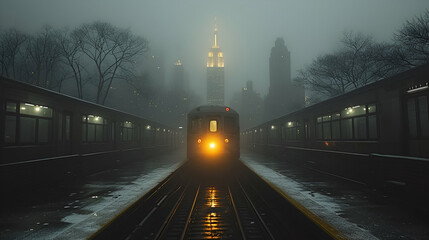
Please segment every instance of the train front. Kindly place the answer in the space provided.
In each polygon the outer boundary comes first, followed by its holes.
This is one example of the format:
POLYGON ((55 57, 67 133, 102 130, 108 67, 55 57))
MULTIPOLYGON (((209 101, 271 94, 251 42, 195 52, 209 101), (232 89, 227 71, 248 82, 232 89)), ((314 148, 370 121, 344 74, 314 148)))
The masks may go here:
POLYGON ((239 158, 239 133, 238 114, 228 107, 212 106, 200 107, 195 109, 188 114, 187 149, 188 159, 199 165, 208 166, 221 166, 239 158))

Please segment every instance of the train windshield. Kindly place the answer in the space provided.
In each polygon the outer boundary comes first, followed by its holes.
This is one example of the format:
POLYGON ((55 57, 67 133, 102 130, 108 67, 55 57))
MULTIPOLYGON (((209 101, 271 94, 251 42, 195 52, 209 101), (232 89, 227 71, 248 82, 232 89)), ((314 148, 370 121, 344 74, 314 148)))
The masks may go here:
POLYGON ((227 115, 224 119, 224 131, 226 134, 230 134, 234 133, 235 129, 236 130, 234 118, 232 117, 227 117, 227 115))
POLYGON ((201 131, 202 127, 202 118, 193 118, 191 122, 191 130, 193 133, 197 133, 201 131))
POLYGON ((218 130, 217 125, 217 120, 210 120, 210 132, 217 132, 217 128, 218 130))

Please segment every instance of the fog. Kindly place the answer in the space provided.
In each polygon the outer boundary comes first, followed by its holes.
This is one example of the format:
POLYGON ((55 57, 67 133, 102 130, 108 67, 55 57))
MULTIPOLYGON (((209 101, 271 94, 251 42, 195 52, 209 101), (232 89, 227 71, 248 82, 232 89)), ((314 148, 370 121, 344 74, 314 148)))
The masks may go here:
POLYGON ((150 44, 150 49, 163 57, 168 81, 171 77, 172 71, 169 69, 177 59, 181 59, 192 88, 204 97, 206 82, 206 63, 207 53, 212 45, 214 24, 218 26, 218 42, 224 54, 225 64, 225 86, 227 104, 234 91, 239 91, 248 80, 253 80, 255 90, 263 96, 267 93, 269 80, 268 62, 270 50, 278 36, 284 38, 287 47, 291 53, 292 77, 296 76, 296 71, 310 63, 315 57, 334 50, 339 43, 342 33, 349 30, 370 34, 378 41, 391 41, 393 33, 401 27, 406 20, 423 13, 429 6, 429 0, 359 0, 328 0, 258 1, 254 0, 196 1, 189 0, 175 1, 160 0, 156 1, 130 0, 124 1, 102 0, 76 0, 72 1, 58 0, 0 0, 0 28, 6 29, 12 27, 30 33, 38 31, 42 25, 49 24, 56 28, 67 26, 72 28, 83 23, 90 23, 97 20, 105 21, 122 28, 128 28, 147 39, 150 44))

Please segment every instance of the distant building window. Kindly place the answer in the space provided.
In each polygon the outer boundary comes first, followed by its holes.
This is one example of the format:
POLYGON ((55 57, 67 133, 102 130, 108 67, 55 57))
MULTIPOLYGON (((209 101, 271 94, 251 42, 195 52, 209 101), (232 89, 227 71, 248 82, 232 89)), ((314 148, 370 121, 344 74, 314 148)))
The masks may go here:
POLYGON ((94 115, 82 115, 82 141, 87 142, 102 142, 107 140, 107 122, 103 117, 94 115))
POLYGON ((7 101, 6 104, 5 138, 5 144, 42 144, 51 142, 52 124, 52 118, 53 112, 52 108, 45 106, 29 103, 19 103, 11 101, 7 101))

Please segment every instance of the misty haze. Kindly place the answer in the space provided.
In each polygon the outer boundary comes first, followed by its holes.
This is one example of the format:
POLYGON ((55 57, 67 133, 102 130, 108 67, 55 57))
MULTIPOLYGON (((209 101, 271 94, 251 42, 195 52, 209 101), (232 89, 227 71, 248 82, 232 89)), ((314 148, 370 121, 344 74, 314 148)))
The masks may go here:
MULTIPOLYGON (((23 215, 2 208, 0 238, 70 238, 79 227, 86 228, 76 238, 104 238, 114 231, 106 226, 125 208, 162 182, 195 158, 219 159, 223 157, 239 160, 264 180, 254 182, 259 187, 267 183, 276 191, 260 192, 276 199, 274 192, 282 196, 273 206, 284 206, 284 197, 314 222, 323 219, 306 237, 319 235, 319 231, 333 239, 426 239, 429 234, 424 228, 429 210, 424 202, 429 198, 421 189, 429 180, 429 93, 428 89, 429 57, 429 0, 303 0, 221 0, 217 1, 81 0, 0 0, 0 98, 2 106, 0 116, 2 192, 20 199, 16 205, 23 215), (52 197, 63 211, 76 209, 82 212, 61 213, 58 222, 71 224, 53 229, 38 220, 36 226, 28 220, 27 210, 38 217, 46 215, 39 204, 52 197), (36 191, 41 188, 43 197, 27 202, 21 190, 8 182, 16 181, 17 185, 36 191), (310 201, 316 202, 336 216, 332 218, 319 209, 310 214, 310 201), (105 219, 79 226, 97 213, 105 219), (85 200, 99 204, 85 209, 79 205, 85 200), (112 203, 104 215, 95 210, 112 203), (208 152, 221 146, 220 156, 208 152), (27 219, 22 230, 19 222, 25 214, 27 219), (352 227, 340 226, 344 217, 352 227), (116 198, 102 203, 100 196, 116 198), (54 158, 63 162, 49 165, 54 158), (115 200, 127 195, 122 204, 115 200), (312 200, 300 200, 302 194, 312 200), (406 219, 403 224, 393 218, 406 219), (35 171, 24 180, 35 165, 35 171), (123 164, 128 158, 131 165, 123 164)), ((207 184, 200 189, 213 199, 215 194, 233 194, 233 188, 207 184)), ((164 239, 171 217, 158 233, 148 233, 151 239, 164 239)), ((282 222, 280 218, 267 219, 256 211, 254 217, 280 229, 284 227, 269 222, 282 222)), ((272 232, 266 227, 260 239, 284 237, 283 233, 272 232)), ((147 234, 135 235, 146 220, 139 220, 137 230, 121 235, 137 239, 147 234)), ((196 165, 198 174, 212 176, 203 171, 210 165, 196 165)), ((243 240, 247 234, 245 220, 239 221, 243 240)), ((6 207, 16 199, 7 197, 3 202, 6 207)), ((181 240, 191 235, 185 227, 181 240)), ((228 236, 224 228, 221 236, 211 233, 211 237, 228 236)), ((179 185, 184 194, 189 188, 179 185)), ((303 230, 307 226, 290 227, 303 230)), ((245 176, 252 176, 240 168, 245 176)))

